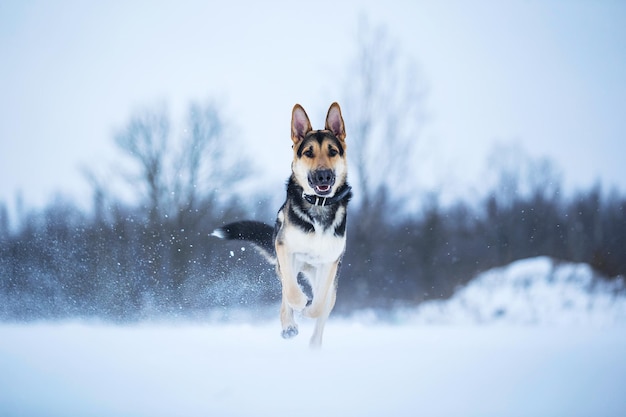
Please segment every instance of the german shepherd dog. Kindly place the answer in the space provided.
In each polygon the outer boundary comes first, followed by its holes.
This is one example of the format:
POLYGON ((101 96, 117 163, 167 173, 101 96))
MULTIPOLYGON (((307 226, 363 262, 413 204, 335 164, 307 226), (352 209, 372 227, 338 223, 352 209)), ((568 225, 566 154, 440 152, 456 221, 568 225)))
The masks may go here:
POLYGON ((351 188, 347 183, 346 134, 340 106, 333 102, 328 111, 324 130, 313 130, 306 111, 297 103, 292 110, 291 131, 293 154, 292 173, 287 182, 286 200, 278 212, 274 227, 255 221, 242 221, 229 224, 214 231, 213 235, 225 239, 249 241, 276 266, 276 271, 282 285, 282 298, 280 314, 283 338, 292 338, 298 334, 298 328, 294 318, 294 310, 301 312, 305 316, 317 319, 310 343, 312 347, 321 347, 324 325, 336 301, 337 276, 346 243, 347 205, 352 195, 351 188), (312 299, 308 298, 299 283, 299 278, 304 278, 312 294, 312 299))

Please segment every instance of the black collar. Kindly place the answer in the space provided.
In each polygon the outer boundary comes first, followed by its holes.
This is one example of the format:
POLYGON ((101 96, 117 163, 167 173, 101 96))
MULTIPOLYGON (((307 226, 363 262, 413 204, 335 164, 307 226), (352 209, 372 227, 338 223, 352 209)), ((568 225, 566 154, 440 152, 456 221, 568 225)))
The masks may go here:
POLYGON ((342 200, 349 194, 351 190, 351 186, 346 186, 339 192, 332 197, 320 197, 316 195, 306 195, 303 190, 302 197, 309 203, 313 205, 320 206, 324 207, 325 206, 336 204, 342 200))

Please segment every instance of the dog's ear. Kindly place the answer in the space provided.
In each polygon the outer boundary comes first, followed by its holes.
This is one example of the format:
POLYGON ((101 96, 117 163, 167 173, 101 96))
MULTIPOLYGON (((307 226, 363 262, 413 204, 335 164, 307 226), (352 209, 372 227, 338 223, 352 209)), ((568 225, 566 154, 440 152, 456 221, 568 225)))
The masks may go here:
POLYGON ((306 134, 312 130, 312 127, 307 114, 301 105, 296 104, 293 109, 292 114, 291 133, 292 139, 295 144, 299 143, 306 135, 306 134))
POLYGON ((346 135, 345 129, 340 107, 338 103, 334 102, 331 105, 328 111, 326 119, 325 129, 330 131, 340 140, 344 143, 346 135))

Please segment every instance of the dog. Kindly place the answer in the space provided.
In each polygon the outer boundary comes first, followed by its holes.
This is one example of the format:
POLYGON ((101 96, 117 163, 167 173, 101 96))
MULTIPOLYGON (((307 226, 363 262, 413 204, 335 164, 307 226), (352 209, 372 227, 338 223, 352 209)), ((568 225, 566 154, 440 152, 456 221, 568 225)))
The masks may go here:
POLYGON ((288 339, 298 335, 298 327, 294 319, 294 311, 301 312, 304 317, 316 318, 315 328, 309 344, 313 347, 321 347, 324 327, 335 304, 338 273, 346 245, 347 206, 352 196, 351 188, 347 182, 346 133, 340 106, 335 102, 329 108, 323 130, 313 130, 308 116, 303 107, 297 103, 292 110, 291 129, 293 156, 291 167, 292 172, 287 182, 285 202, 279 210, 274 227, 257 221, 242 221, 228 224, 214 231, 213 235, 224 239, 249 241, 272 263, 276 265, 276 272, 281 282, 282 297, 280 315, 283 338, 288 339), (311 300, 305 293, 299 282, 305 282, 311 294, 311 300))

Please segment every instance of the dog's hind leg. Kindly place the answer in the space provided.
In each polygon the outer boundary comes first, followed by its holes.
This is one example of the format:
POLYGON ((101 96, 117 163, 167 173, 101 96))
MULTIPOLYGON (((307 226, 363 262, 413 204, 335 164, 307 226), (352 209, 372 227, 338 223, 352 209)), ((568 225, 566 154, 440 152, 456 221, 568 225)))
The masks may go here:
POLYGON ((324 328, 326 322, 335 304, 336 298, 336 278, 338 267, 338 262, 331 263, 333 264, 318 267, 315 278, 314 289, 314 295, 312 304, 304 310, 304 314, 309 317, 317 318, 313 335, 310 341, 310 346, 314 348, 321 347, 324 328))
POLYGON ((322 341, 325 324, 334 306, 336 298, 336 292, 334 288, 330 294, 330 298, 326 304, 326 308, 317 318, 313 334, 310 340, 310 346, 313 348, 320 348, 322 344, 322 341))

